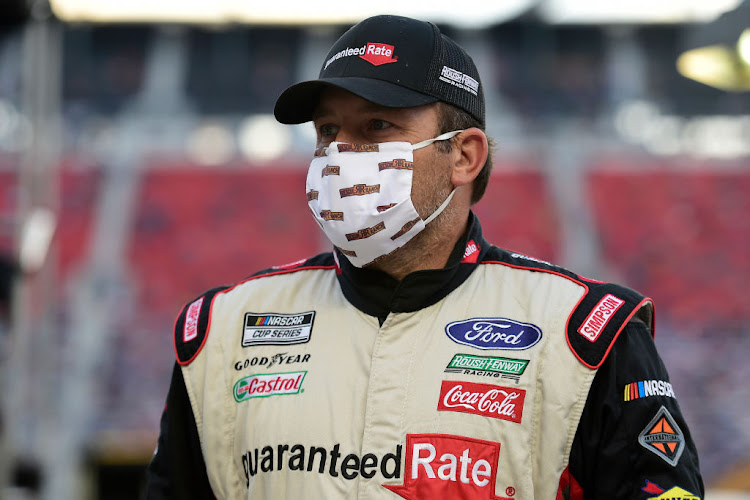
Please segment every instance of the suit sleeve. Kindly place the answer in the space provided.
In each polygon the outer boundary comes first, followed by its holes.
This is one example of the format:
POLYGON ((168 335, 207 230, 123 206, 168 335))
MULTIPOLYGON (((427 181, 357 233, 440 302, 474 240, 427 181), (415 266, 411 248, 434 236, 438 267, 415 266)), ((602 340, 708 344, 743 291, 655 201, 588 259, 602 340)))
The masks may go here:
POLYGON ((151 462, 146 469, 145 482, 142 499, 151 500, 216 499, 210 487, 202 454, 199 437, 180 366, 175 364, 165 407, 161 419, 157 450, 151 462))
POLYGON ((647 326, 639 321, 631 321, 625 328, 594 378, 572 446, 569 465, 569 483, 566 497, 573 499, 607 499, 703 498, 704 490, 696 448, 682 414, 663 362, 659 356, 647 326))

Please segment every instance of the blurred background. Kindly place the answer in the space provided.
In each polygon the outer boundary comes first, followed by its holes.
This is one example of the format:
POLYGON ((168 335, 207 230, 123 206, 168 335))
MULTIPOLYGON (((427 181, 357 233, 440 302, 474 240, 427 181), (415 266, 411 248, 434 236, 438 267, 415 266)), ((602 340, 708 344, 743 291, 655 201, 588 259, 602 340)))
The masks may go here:
POLYGON ((581 0, 506 0, 493 7, 434 0, 429 7, 406 1, 387 11, 358 2, 277 2, 172 0, 0 0, 0 459, 0 499, 134 499, 155 445, 173 360, 170 328, 182 305, 210 287, 236 282, 259 269, 292 261, 329 249, 305 208, 304 179, 315 142, 312 126, 279 126, 270 115, 277 95, 290 84, 315 77, 331 43, 355 21, 376 13, 403 14, 434 21, 473 55, 482 75, 487 102, 488 132, 499 144, 489 192, 475 208, 489 240, 502 247, 561 264, 589 277, 621 282, 652 297, 656 303, 656 340, 698 447, 710 499, 750 498, 750 211, 750 0, 676 0, 612 2, 581 0))

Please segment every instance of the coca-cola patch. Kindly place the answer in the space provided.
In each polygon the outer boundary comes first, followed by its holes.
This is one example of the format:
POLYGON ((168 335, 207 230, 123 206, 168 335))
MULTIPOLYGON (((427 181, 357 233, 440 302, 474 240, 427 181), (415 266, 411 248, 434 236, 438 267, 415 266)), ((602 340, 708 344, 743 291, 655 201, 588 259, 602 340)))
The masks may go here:
POLYGON ((406 450, 404 485, 382 485, 405 499, 477 499, 500 500, 504 498, 494 495, 500 449, 500 443, 446 434, 408 434, 406 438, 406 450))
POLYGON ((522 418, 525 396, 525 390, 488 384, 475 383, 460 381, 442 381, 440 396, 437 407, 438 411, 447 411, 469 413, 520 423, 522 418))

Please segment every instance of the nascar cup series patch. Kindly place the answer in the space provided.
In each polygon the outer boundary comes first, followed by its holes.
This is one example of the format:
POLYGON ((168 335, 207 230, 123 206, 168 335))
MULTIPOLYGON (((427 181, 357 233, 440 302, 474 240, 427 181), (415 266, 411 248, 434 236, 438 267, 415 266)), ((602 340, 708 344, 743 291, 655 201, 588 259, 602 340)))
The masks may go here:
POLYGON ((661 458, 668 463, 673 466, 677 464, 685 446, 685 439, 682 432, 672 416, 666 408, 662 406, 655 416, 648 424, 639 435, 638 440, 641 445, 661 458))
POLYGON ((287 314, 267 313, 255 313, 249 312, 245 314, 242 343, 243 347, 262 345, 284 345, 305 343, 310 340, 315 314, 314 310, 300 313, 287 314))

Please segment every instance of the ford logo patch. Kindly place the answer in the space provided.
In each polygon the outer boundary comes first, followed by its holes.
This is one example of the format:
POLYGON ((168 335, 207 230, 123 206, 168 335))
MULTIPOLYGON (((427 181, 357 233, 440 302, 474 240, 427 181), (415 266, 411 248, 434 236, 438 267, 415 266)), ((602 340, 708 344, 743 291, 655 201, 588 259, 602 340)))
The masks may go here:
POLYGON ((504 318, 474 318, 450 323, 446 327, 446 333, 454 342, 484 350, 494 350, 498 349, 511 350, 525 350, 537 344, 542 339, 542 332, 540 328, 532 324, 520 322, 504 318))

